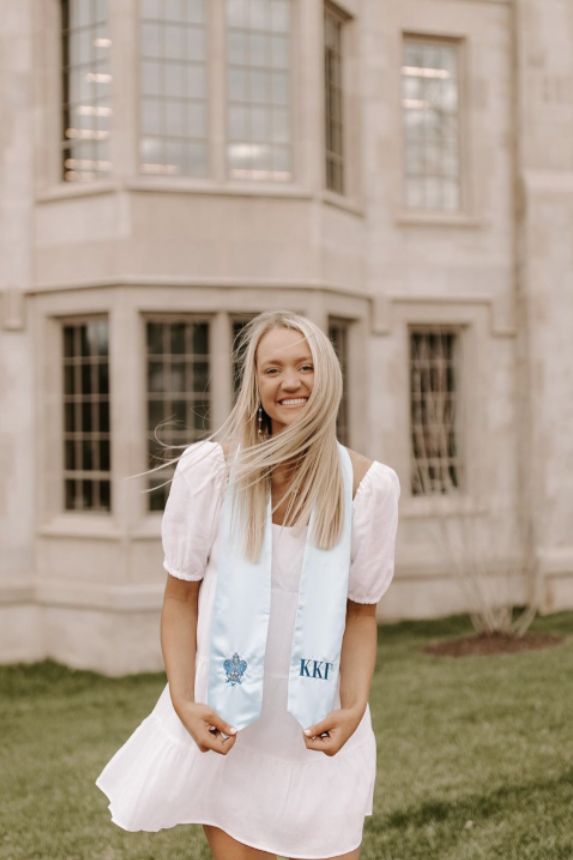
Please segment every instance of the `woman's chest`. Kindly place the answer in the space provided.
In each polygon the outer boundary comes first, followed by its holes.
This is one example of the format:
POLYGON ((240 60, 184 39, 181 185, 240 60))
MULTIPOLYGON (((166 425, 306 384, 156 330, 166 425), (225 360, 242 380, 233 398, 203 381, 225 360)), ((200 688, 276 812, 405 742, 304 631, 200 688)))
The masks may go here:
POLYGON ((273 589, 291 592, 298 592, 299 588, 306 540, 306 528, 300 535, 296 534, 293 529, 273 524, 272 529, 272 548, 271 585, 273 589))

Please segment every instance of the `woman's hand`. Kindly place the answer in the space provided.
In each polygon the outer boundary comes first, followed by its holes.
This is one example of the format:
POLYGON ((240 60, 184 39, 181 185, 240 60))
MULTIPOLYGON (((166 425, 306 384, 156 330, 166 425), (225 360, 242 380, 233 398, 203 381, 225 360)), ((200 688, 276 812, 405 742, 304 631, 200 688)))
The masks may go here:
POLYGON ((364 708, 342 708, 332 712, 320 722, 304 730, 303 736, 307 749, 320 751, 329 756, 333 756, 341 749, 357 728, 364 713, 364 708))
POLYGON ((236 740, 237 730, 226 722, 209 706, 193 702, 187 702, 175 708, 181 721, 197 745, 201 752, 213 751, 223 755, 227 754, 234 745, 236 740))

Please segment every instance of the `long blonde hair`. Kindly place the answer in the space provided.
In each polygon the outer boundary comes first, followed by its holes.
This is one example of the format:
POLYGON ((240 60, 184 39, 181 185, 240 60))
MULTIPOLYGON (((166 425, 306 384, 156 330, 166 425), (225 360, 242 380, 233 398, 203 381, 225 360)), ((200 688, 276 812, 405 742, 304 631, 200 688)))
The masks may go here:
MULTIPOLYGON (((227 443, 228 465, 238 507, 234 512, 235 520, 245 535, 245 555, 253 561, 259 557, 263 539, 272 470, 280 466, 286 466, 290 481, 287 491, 275 504, 273 511, 287 500, 284 525, 302 529, 309 520, 311 512, 315 507, 313 530, 310 538, 317 547, 328 549, 335 545, 341 535, 344 510, 343 480, 336 434, 336 420, 342 393, 342 375, 339 362, 331 342, 319 327, 301 315, 288 311, 271 311, 260 314, 244 327, 234 351, 240 374, 240 387, 236 401, 228 420, 208 439, 227 443), (275 328, 285 328, 298 331, 309 346, 314 366, 314 384, 305 408, 299 419, 274 436, 270 434, 270 423, 265 415, 265 433, 259 434, 259 397, 257 379, 257 350, 262 337, 275 328)), ((198 443, 195 447, 199 453, 203 443, 198 443)))

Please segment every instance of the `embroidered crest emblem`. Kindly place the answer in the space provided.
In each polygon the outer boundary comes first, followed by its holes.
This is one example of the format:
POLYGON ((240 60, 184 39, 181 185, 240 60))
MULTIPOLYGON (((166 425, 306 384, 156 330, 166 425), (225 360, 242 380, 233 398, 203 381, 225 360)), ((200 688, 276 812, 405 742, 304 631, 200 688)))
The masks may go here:
POLYGON ((241 660, 239 655, 235 652, 232 659, 226 659, 224 662, 224 667, 227 677, 227 682, 234 686, 242 683, 243 677, 248 665, 245 660, 241 660))

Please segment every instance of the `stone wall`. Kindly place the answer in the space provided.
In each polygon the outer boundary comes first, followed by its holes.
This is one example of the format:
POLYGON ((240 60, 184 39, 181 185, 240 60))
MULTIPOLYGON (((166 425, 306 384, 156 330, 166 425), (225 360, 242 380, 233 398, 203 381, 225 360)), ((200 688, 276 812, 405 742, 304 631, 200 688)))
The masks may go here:
MULTIPOLYGON (((342 7, 353 16, 346 44, 348 195, 344 198, 323 189, 321 2, 296 2, 294 98, 295 180, 286 186, 226 181, 224 105, 213 104, 211 178, 199 180, 139 176, 137 164, 137 76, 135 0, 115 0, 111 6, 113 93, 112 175, 99 183, 80 185, 60 182, 60 57, 58 0, 0 0, 2 52, 0 171, 0 406, 0 659, 8 661, 46 656, 115 674, 161 667, 157 625, 164 581, 158 515, 147 513, 142 481, 130 477, 146 468, 143 317, 151 312, 198 314, 210 319, 213 344, 213 420, 220 425, 233 402, 229 366, 232 315, 285 306, 301 311, 324 327, 330 315, 349 321, 349 412, 352 447, 395 467, 403 484, 395 582, 378 609, 380 620, 432 617, 468 609, 467 596, 449 569, 447 553, 434 542, 440 505, 410 493, 408 333, 411 326, 448 325, 461 332, 467 512, 475 521, 499 511, 527 512, 527 534, 542 611, 573 607, 572 491, 564 478, 573 460, 570 341, 572 326, 573 123, 572 12, 565 0, 343 0, 342 7), (403 205, 400 71, 403 34, 455 38, 462 47, 463 210, 449 215, 407 212, 403 205), (96 313, 110 315, 111 347, 113 513, 108 516, 62 512, 60 320, 96 313)), ((214 33, 211 49, 213 91, 223 93, 221 42, 214 33)), ((528 582, 519 577, 508 584, 516 601, 526 600, 528 582)), ((213 16, 222 24, 222 0, 212 0, 213 16)))

